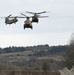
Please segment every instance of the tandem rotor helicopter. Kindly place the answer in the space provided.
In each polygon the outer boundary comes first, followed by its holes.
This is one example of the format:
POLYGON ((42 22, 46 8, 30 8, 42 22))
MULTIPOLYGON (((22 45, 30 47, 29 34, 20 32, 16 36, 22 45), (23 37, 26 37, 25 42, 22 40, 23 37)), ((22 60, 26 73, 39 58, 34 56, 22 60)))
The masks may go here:
POLYGON ((15 25, 17 21, 18 23, 18 19, 16 18, 26 18, 24 17, 14 16, 13 17, 11 13, 10 15, 9 15, 6 17, 0 17, 1 18, 5 18, 5 22, 6 26, 8 23, 9 25, 14 23, 15 25))
POLYGON ((5 18, 5 21, 6 25, 9 24, 13 24, 14 23, 15 24, 18 20, 16 16, 14 17, 10 17, 11 15, 11 14, 5 18), (11 19, 10 20, 10 18, 11 18, 11 19))
POLYGON ((24 30, 25 28, 30 28, 33 29, 33 27, 32 24, 33 22, 36 22, 37 23, 39 22, 39 18, 44 18, 49 16, 41 16, 39 14, 46 13, 46 11, 40 12, 39 13, 29 12, 29 11, 26 11, 26 13, 30 13, 33 14, 33 16, 28 16, 24 14, 24 12, 20 13, 22 16, 12 16, 12 14, 9 15, 9 16, 6 17, 0 17, 0 18, 5 18, 5 23, 6 23, 6 26, 8 24, 10 25, 10 24, 16 24, 16 22, 18 22, 18 19, 17 18, 26 18, 26 20, 24 21, 24 30), (30 20, 30 17, 32 20, 30 20), (22 17, 23 16, 23 17, 22 17))

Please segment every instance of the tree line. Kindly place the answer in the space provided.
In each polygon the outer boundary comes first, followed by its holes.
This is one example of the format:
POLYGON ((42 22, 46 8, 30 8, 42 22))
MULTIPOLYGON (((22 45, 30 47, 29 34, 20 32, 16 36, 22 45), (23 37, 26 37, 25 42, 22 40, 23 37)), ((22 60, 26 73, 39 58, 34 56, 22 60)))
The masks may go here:
POLYGON ((12 47, 0 48, 0 54, 5 53, 10 53, 17 52, 30 51, 34 52, 35 53, 31 55, 30 53, 29 57, 30 56, 34 55, 32 56, 42 56, 50 54, 59 54, 66 53, 68 51, 69 47, 69 45, 65 45, 61 46, 62 45, 56 46, 50 46, 46 44, 47 45, 42 45, 34 46, 20 47, 15 47, 17 46, 13 47, 15 46, 12 47))

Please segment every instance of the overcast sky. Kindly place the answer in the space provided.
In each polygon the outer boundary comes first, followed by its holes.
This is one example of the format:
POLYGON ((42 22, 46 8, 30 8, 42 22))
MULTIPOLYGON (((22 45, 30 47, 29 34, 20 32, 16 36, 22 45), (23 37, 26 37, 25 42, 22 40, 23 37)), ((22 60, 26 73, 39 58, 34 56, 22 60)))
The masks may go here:
MULTIPOLYGON (((20 16, 20 12, 30 11, 33 12, 51 11, 51 13, 45 13, 40 15, 45 16, 43 15, 48 16, 50 17, 46 18, 41 18, 40 17, 39 22, 38 24, 34 23, 33 24, 33 30, 32 30, 28 28, 24 30, 23 27, 23 26, 25 19, 18 19, 18 22, 15 24, 10 25, 6 25, 4 22, 5 20, 1 18, 0 21, 0 47, 1 47, 5 48, 3 47, 16 46, 29 46, 40 45, 49 44, 49 46, 58 45, 64 45, 69 44, 69 41, 73 32, 74 32, 74 0, 0 0, 0 15, 1 17, 5 17, 9 15, 10 14, 12 14, 14 16, 20 16)), ((29 15, 30 15, 32 14, 26 13, 24 14, 29 15)))

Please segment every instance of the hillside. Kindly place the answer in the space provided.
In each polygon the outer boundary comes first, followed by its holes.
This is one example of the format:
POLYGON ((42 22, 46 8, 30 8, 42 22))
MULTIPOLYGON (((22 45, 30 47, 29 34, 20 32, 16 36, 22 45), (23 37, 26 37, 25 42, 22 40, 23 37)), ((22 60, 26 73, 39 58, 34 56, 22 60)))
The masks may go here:
POLYGON ((0 54, 4 54, 4 53, 15 53, 15 52, 24 52, 24 51, 31 51, 34 52, 34 55, 38 56, 38 55, 42 55, 43 54, 43 55, 49 55, 49 54, 62 54, 65 53, 69 49, 69 46, 68 45, 61 46, 60 44, 59 46, 50 46, 46 44, 46 45, 38 45, 38 46, 27 46, 27 47, 14 47, 14 46, 13 47, 7 47, 2 49, 2 48, 0 48, 0 54), (37 54, 39 54, 37 55, 37 54))
POLYGON ((64 60, 63 55, 68 51, 69 47, 68 45, 62 46, 58 45, 60 46, 50 46, 46 44, 46 45, 31 46, 29 47, 13 47, 3 48, 5 49, 0 48, 0 66, 2 64, 6 64, 6 63, 10 65, 14 65, 22 69, 37 69, 35 68, 40 69, 41 69, 42 64, 44 60, 48 60, 49 64, 50 64, 51 70, 57 70, 61 68, 63 68, 62 64, 63 66, 63 62, 64 60))

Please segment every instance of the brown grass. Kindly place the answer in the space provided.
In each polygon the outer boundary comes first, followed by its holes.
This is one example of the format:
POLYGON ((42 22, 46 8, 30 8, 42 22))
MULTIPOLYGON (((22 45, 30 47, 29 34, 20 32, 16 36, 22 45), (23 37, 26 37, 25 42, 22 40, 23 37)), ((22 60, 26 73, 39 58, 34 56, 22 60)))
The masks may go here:
POLYGON ((0 70, 0 75, 60 75, 60 73, 58 72, 47 71, 47 72, 35 70, 15 70, 17 71, 13 70, 2 70, 1 72, 0 70))

